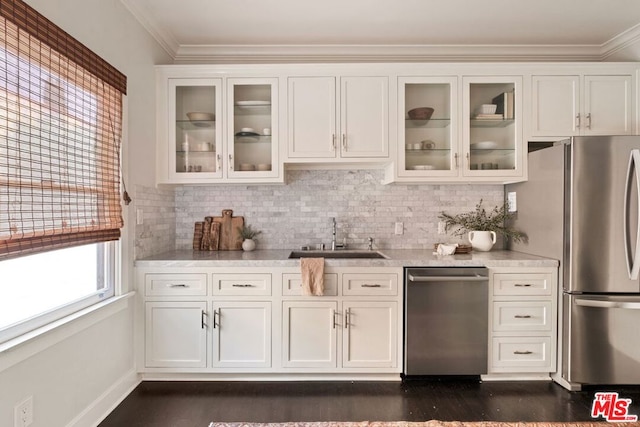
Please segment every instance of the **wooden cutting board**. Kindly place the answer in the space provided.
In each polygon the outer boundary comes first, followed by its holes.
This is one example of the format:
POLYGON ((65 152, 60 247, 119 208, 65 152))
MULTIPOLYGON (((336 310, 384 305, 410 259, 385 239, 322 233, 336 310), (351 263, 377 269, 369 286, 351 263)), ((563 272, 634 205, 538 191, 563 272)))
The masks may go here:
POLYGON ((219 241, 218 250, 242 250, 242 239, 238 230, 244 226, 244 217, 233 217, 233 211, 229 209, 224 209, 221 217, 212 217, 214 222, 220 224, 219 235, 219 241))

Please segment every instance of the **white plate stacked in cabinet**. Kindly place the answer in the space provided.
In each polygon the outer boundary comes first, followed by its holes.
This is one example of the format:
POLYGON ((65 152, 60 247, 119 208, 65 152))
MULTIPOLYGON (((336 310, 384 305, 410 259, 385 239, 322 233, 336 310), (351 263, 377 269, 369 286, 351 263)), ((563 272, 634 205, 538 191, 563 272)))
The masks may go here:
POLYGON ((500 379, 506 377, 539 377, 548 379, 550 374, 556 370, 557 320, 557 270, 546 268, 517 269, 505 268, 491 268, 490 273, 489 318, 489 347, 488 374, 485 379, 500 379))

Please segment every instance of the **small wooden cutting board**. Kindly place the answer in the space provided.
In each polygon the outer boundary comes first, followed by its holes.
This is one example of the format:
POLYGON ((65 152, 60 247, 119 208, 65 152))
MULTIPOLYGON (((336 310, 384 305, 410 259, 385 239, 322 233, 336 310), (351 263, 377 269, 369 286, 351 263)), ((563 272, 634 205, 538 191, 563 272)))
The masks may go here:
POLYGON ((233 217, 233 210, 225 209, 222 212, 222 217, 213 217, 213 222, 220 223, 219 238, 218 250, 242 250, 242 239, 238 230, 244 226, 244 217, 233 217))

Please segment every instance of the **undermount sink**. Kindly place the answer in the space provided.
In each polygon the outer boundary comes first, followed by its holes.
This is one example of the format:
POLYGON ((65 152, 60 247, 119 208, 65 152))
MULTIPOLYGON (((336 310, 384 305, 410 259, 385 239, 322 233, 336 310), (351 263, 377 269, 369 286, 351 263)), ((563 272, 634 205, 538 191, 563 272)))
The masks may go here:
POLYGON ((338 250, 334 251, 328 250, 323 251, 305 250, 303 251, 292 251, 289 255, 288 259, 311 258, 324 258, 347 259, 387 259, 387 257, 381 253, 376 251, 371 251, 365 250, 361 251, 347 250, 338 250))

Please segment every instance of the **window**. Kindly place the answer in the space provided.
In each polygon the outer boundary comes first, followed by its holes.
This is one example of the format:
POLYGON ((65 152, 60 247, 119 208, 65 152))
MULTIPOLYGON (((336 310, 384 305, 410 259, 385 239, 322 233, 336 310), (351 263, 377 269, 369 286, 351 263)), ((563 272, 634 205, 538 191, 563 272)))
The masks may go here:
POLYGON ((110 297, 114 295, 116 242, 84 245, 0 261, 0 342, 8 340, 69 314, 110 297))
POLYGON ((0 342, 113 295, 115 248, 123 224, 120 203, 120 141, 122 130, 122 97, 126 90, 126 78, 103 60, 20 0, 0 0, 0 342))

